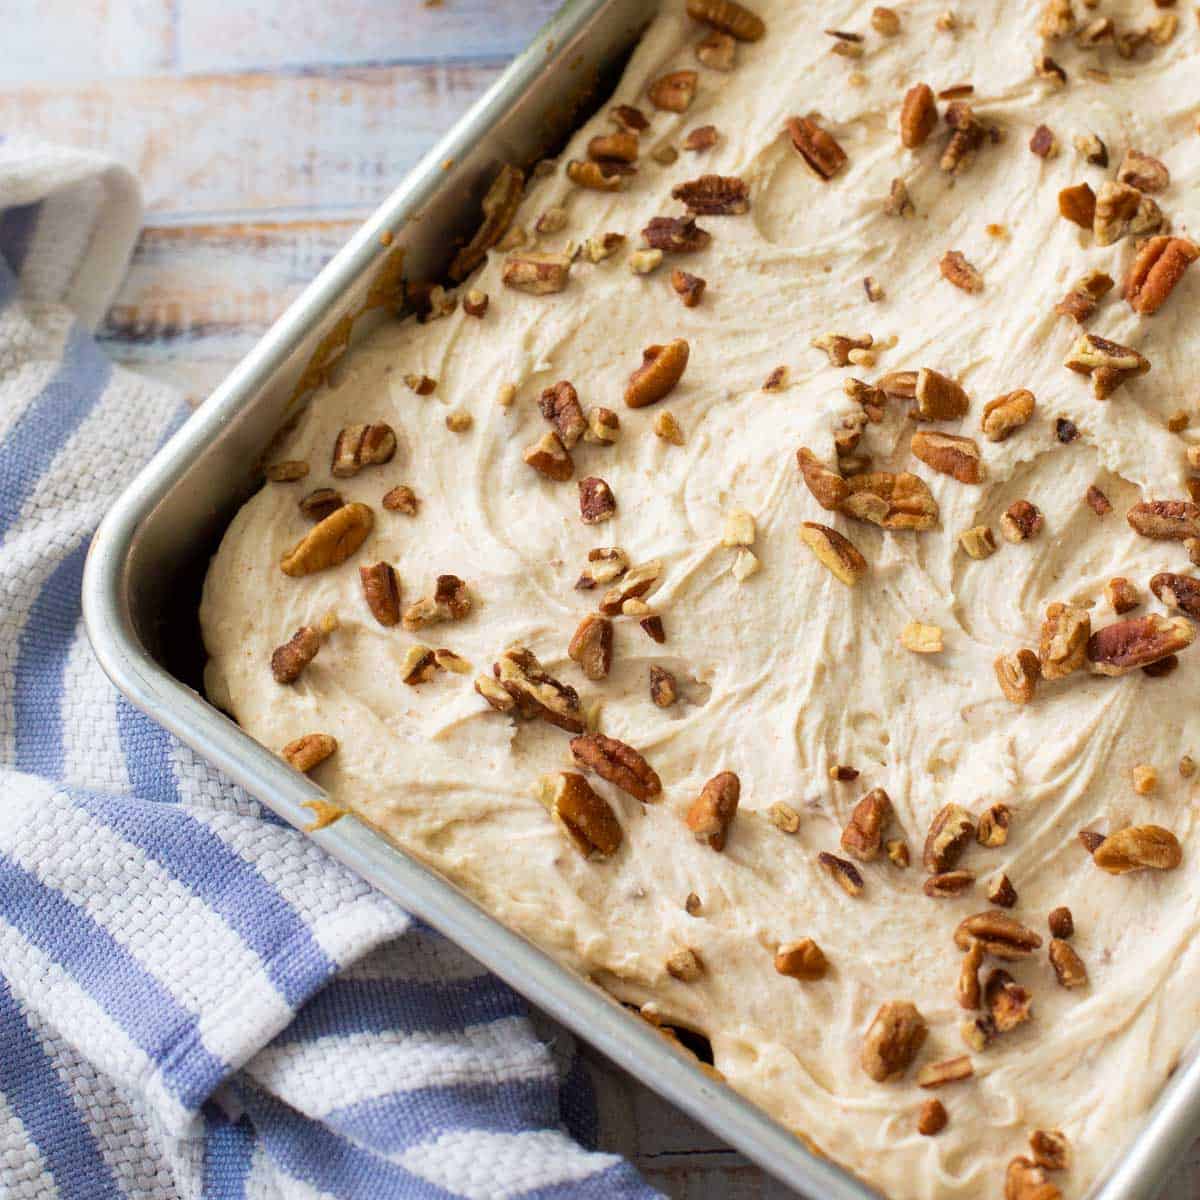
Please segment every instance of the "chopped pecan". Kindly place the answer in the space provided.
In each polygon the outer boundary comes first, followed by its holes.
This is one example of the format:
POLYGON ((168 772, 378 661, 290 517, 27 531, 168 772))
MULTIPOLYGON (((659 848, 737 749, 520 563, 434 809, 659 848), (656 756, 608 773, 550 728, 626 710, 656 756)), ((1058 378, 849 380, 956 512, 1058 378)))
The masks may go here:
POLYGON ((701 215, 741 215, 749 210, 749 190, 745 181, 738 177, 707 174, 696 179, 676 185, 671 192, 672 198, 682 201, 690 212, 701 215))
POLYGON ((963 958, 956 986, 956 995, 959 1005, 966 1010, 979 1008, 981 996, 981 987, 978 974, 984 958, 983 945, 977 941, 972 940, 963 958))
POLYGON ((303 515, 314 522, 319 522, 342 506, 345 502, 339 493, 331 488, 319 488, 305 495, 298 503, 298 508, 303 515))
POLYGON ((1018 895, 1008 876, 1003 873, 994 878, 988 888, 987 897, 989 902, 1003 908, 1011 908, 1015 906, 1018 900, 1018 895))
POLYGON ((928 1029, 925 1019, 912 1003, 900 1001, 889 1001, 880 1006, 867 1030, 860 1052, 860 1063, 869 1077, 877 1082, 884 1082, 900 1078, 907 1070, 926 1040, 928 1029))
POLYGON ((1149 361, 1136 350, 1090 333, 1080 335, 1063 362, 1068 369, 1091 376, 1094 396, 1100 400, 1106 399, 1127 380, 1147 373, 1151 368, 1149 361))
POLYGON ((1058 209, 1062 217, 1087 230, 1092 230, 1096 219, 1097 197, 1088 183, 1084 182, 1061 190, 1058 195, 1058 209))
POLYGON ((991 556, 997 549, 995 537, 990 527, 986 525, 979 525, 963 531, 959 536, 959 543, 968 556, 976 560, 982 560, 991 556))
POLYGON ((1200 620, 1200 579, 1168 572, 1161 572, 1151 578, 1149 586, 1155 597, 1170 608, 1178 609, 1196 619, 1200 620))
POLYGON ((1061 906, 1051 911, 1048 917, 1048 924, 1051 935, 1056 939, 1068 939, 1073 936, 1074 930, 1073 916, 1069 908, 1061 906))
POLYGON ((1190 645, 1195 635, 1194 626, 1185 617, 1165 618, 1157 613, 1139 617, 1127 618, 1098 630, 1088 641, 1086 651, 1093 672, 1110 676, 1120 676, 1167 658, 1190 645))
POLYGON ((718 852, 723 850, 726 842, 728 831, 736 815, 740 794, 740 781, 735 773, 727 771, 720 773, 709 780, 691 806, 686 817, 686 824, 696 838, 718 852))
POLYGON ((543 391, 539 403, 543 417, 553 425, 563 446, 568 450, 574 447, 588 427, 575 389, 570 382, 564 380, 543 391))
POLYGON ((915 209, 903 179, 897 177, 891 181, 889 195, 884 204, 885 215, 902 217, 914 215, 915 209))
POLYGON ((1085 495, 1085 499, 1090 508, 1099 516, 1103 517, 1112 510, 1112 506, 1105 494, 1096 485, 1090 485, 1085 495))
POLYGON ((1111 18, 1103 17, 1098 17, 1093 19, 1076 31, 1076 41, 1082 48, 1089 49, 1094 48, 1103 42, 1113 40, 1115 33, 1115 25, 1111 18))
POLYGON ((401 614, 400 605, 401 598, 399 581, 394 568, 386 562, 380 562, 373 565, 359 567, 360 580, 367 604, 378 623, 390 627, 399 623, 401 614))
POLYGON ((1114 280, 1102 270, 1092 270, 1078 280, 1055 307, 1055 312, 1061 315, 1070 317, 1078 324, 1082 325, 1094 315, 1100 301, 1114 286, 1114 280))
POLYGON ((910 853, 907 843, 902 839, 888 839, 885 844, 885 850, 888 858, 897 868, 906 869, 910 862, 910 853))
POLYGON ((1094 855, 1095 851, 1105 841, 1105 835, 1095 831, 1081 830, 1077 836, 1080 843, 1090 855, 1094 855))
POLYGON ((988 440, 1000 443, 1032 418, 1036 405, 1034 394, 1026 389, 1020 389, 1000 396, 989 402, 984 408, 981 420, 981 428, 988 440))
MULTIPOLYGON (((584 721, 578 694, 574 688, 563 684, 548 674, 534 654, 522 645, 515 644, 504 651, 493 666, 493 672, 497 681, 512 699, 519 714, 528 718, 538 717, 566 731, 577 734, 584 732, 584 721)), ((504 711, 511 711, 492 701, 491 688, 484 688, 477 681, 476 688, 488 703, 504 711)))
POLYGON ((725 72, 733 70, 736 59, 736 40, 730 35, 714 29, 695 46, 696 57, 702 64, 718 71, 725 72))
POLYGON ((613 616, 621 614, 626 603, 633 599, 640 599, 650 592, 662 574, 662 561, 655 559, 639 565, 626 571, 618 583, 606 592, 599 605, 600 611, 606 615, 613 616))
POLYGON ((852 517, 890 529, 929 530, 937 525, 939 513, 938 506, 924 481, 909 473, 868 472, 850 477, 844 481, 850 493, 841 504, 841 511, 852 517))
POLYGON ((683 145, 685 150, 692 152, 703 152, 715 146, 719 138, 717 128, 711 124, 694 128, 687 133, 683 145))
POLYGON ((864 557, 848 539, 830 527, 812 522, 803 522, 800 532, 801 540, 810 548, 821 563, 839 580, 848 586, 855 586, 867 571, 868 565, 864 557))
POLYGON ((640 134, 649 128, 649 121, 641 111, 634 106, 623 104, 614 106, 609 113, 610 118, 621 129, 640 134))
POLYGON ((1060 147, 1057 137, 1049 127, 1039 123, 1030 139, 1029 148, 1032 153, 1040 158, 1047 159, 1057 157, 1060 151, 1060 147))
POLYGON ((812 339, 811 345, 827 354, 831 365, 841 367, 849 365, 851 352, 858 349, 867 349, 873 345, 873 335, 849 335, 838 333, 826 333, 812 339))
POLYGON ((931 876, 924 881, 923 888, 924 894, 932 898, 944 898, 957 897, 974 887, 975 877, 973 872, 963 869, 956 869, 931 876))
POLYGON ((538 218, 535 224, 535 231, 542 235, 549 235, 560 232, 567 227, 568 215, 566 209, 560 206, 550 206, 538 218))
POLYGON ((594 614, 588 614, 583 619, 572 637, 568 647, 568 657, 579 665, 589 680, 596 681, 607 678, 611 667, 613 639, 613 627, 610 619, 594 614))
POLYGON ((909 89, 902 103, 899 121, 900 138, 903 145, 910 149, 915 149, 924 144, 936 127, 939 119, 936 101, 932 90, 926 83, 918 83, 909 89))
POLYGON ((1006 1171, 1004 1196, 1006 1200, 1061 1200, 1061 1191, 1054 1185, 1048 1182, 1041 1168, 1022 1155, 1010 1160, 1006 1171))
POLYGON ((476 680, 474 686, 476 692, 481 695, 492 708, 503 713, 510 713, 515 711, 517 707, 517 700, 493 676, 481 675, 476 680))
POLYGON ((588 158, 601 164, 614 161, 629 163, 636 162, 639 154, 639 139, 637 133, 624 129, 612 133, 596 136, 590 139, 587 148, 588 158))
POLYGON ((468 431, 473 426, 473 416, 469 411, 460 408, 451 411, 445 418, 445 425, 451 432, 460 433, 468 431))
POLYGON ((1080 957, 1067 941, 1057 938, 1052 938, 1048 950, 1049 961, 1054 970, 1058 983, 1067 990, 1086 986, 1088 979, 1086 967, 1080 957))
POLYGON ((950 869, 956 864, 975 832, 975 825, 971 814, 960 805, 948 803, 939 810, 932 821, 926 837, 923 853, 923 864, 928 874, 940 874, 950 869))
POLYGON ((665 346, 656 344, 647 347, 643 352, 643 363, 631 375, 624 394, 625 403, 629 408, 640 408, 658 402, 671 392, 680 380, 687 366, 690 349, 686 339, 675 339, 665 346))
POLYGON ((423 598, 405 609, 403 615, 404 628, 411 631, 432 624, 463 619, 470 612, 472 605, 470 594, 464 582, 457 576, 451 574, 437 575, 434 594, 423 598))
POLYGON ((595 444, 610 445, 618 439, 620 428, 620 420, 618 414, 604 406, 594 406, 587 412, 587 428, 583 436, 584 441, 595 444))
POLYGON ((765 25, 758 16, 734 0, 688 0, 687 10, 690 17, 739 40, 752 42, 760 40, 765 35, 765 25))
POLYGON ((1086 610, 1073 605, 1056 602, 1048 606, 1040 632, 1039 655, 1042 677, 1048 680, 1062 679, 1086 665, 1089 638, 1091 633, 1090 615, 1086 610))
POLYGON ((574 464, 570 454, 563 444, 557 432, 548 430, 537 442, 526 448, 522 455, 523 461, 548 478, 560 482, 571 478, 574 472, 574 464))
POLYGON ((368 506, 356 502, 341 506, 314 526, 280 562, 282 573, 291 577, 299 577, 314 573, 342 563, 361 546, 373 527, 373 512, 368 506))
POLYGON ((629 566, 629 560, 624 551, 616 547, 599 547, 589 551, 587 564, 575 586, 581 590, 593 588, 598 584, 609 584, 624 575, 629 566))
POLYGON ((678 269, 673 269, 671 276, 671 285, 673 289, 680 298, 685 307, 696 307, 701 301, 707 282, 702 278, 688 272, 678 269))
POLYGON ((682 113, 689 108, 693 100, 698 82, 698 72, 688 69, 670 72, 653 81, 647 89, 647 95, 653 105, 660 110, 682 113))
POLYGON ((898 35, 901 31, 900 17, 895 10, 889 7, 878 6, 873 8, 871 15, 870 22, 873 29, 883 37, 892 37, 898 35))
POLYGON ((1093 852, 1093 861, 1109 874, 1123 874, 1147 869, 1168 870, 1177 868, 1182 860, 1182 849, 1175 835, 1167 829, 1151 824, 1137 826, 1130 826, 1108 835, 1093 852))
POLYGON ((1062 444, 1070 444, 1078 439, 1080 435, 1078 429, 1074 423, 1064 418, 1058 418, 1056 421, 1056 439, 1062 444))
POLYGON ((395 454, 397 446, 395 433, 388 424, 379 423, 367 425, 355 425, 344 427, 337 435, 332 458, 331 473, 336 477, 343 478, 355 475, 364 466, 388 463, 395 454))
POLYGON ((301 460, 288 460, 277 462, 267 466, 264 471, 265 478, 272 482, 294 482, 308 476, 310 468, 308 462, 301 460))
POLYGON ((780 802, 771 805, 767 813, 768 818, 773 825, 784 833, 793 834, 799 830, 800 824, 800 816, 792 807, 780 802))
POLYGON ((683 948, 670 955, 665 964, 668 974, 682 982, 695 982, 703 973, 703 963, 696 951, 691 948, 683 948))
POLYGON ((960 1033, 966 1045, 976 1051, 983 1051, 997 1035, 996 1026, 989 1015, 979 1015, 964 1019, 960 1026, 960 1033))
POLYGON ((599 263, 614 255, 624 244, 626 240, 624 235, 613 232, 606 233, 588 238, 584 244, 584 252, 588 260, 593 263, 599 263))
POLYGON ((1035 55, 1034 66, 1035 72, 1039 77, 1047 80, 1056 88, 1064 87, 1068 81, 1068 77, 1064 68, 1053 58, 1044 54, 1035 55))
POLYGON ((510 255, 506 258, 502 273, 502 284, 515 290, 535 295, 542 295, 562 292, 567 286, 572 259, 566 254, 528 252, 521 255, 510 255))
POLYGON ((971 165, 977 151, 984 141, 987 130, 976 117, 970 105, 961 100, 955 100, 948 106, 945 115, 946 123, 953 131, 939 163, 940 169, 946 173, 956 175, 964 173, 971 165))
POLYGON ((944 1106, 937 1098, 930 1098, 923 1103, 919 1112, 917 1124, 918 1133, 924 1136, 934 1136, 942 1131, 948 1125, 948 1115, 944 1106))
POLYGON ((1123 614, 1137 607, 1141 602, 1141 598, 1137 588, 1125 577, 1114 577, 1105 584, 1104 591, 1110 605, 1116 613, 1123 614))
POLYGON ((655 800, 662 794, 661 780, 640 753, 623 742, 598 733, 591 733, 573 738, 570 743, 570 750, 576 762, 585 769, 592 771, 643 803, 655 800))
POLYGON ((868 792, 856 805, 841 835, 841 848, 859 861, 870 862, 878 857, 882 849, 883 831, 892 818, 893 808, 889 797, 883 788, 875 788, 868 792))
MULTIPOLYGON (((911 415, 920 420, 933 421, 946 421, 958 419, 965 415, 969 407, 969 397, 963 388, 954 380, 932 369, 924 368, 916 373, 912 393, 916 403, 911 415)), ((906 383, 911 372, 891 372, 880 381, 879 388, 890 396, 901 395, 906 383)))
POLYGON ((847 155, 836 139, 810 118, 793 116, 787 120, 787 129, 793 146, 816 175, 826 181, 834 177, 847 163, 847 155))
POLYGON ((1038 23, 1038 35, 1047 40, 1058 40, 1068 37, 1076 30, 1076 20, 1071 0, 1048 0, 1044 7, 1038 23))
POLYGON ((913 455, 938 472, 949 475, 964 484, 979 484, 983 478, 983 466, 978 445, 972 438, 923 430, 919 430, 912 435, 910 444, 913 455))
POLYGON ((699 227, 693 217, 653 217, 642 231, 642 237, 649 247, 667 252, 681 253, 698 251, 707 247, 711 241, 711 234, 699 227))
POLYGON ((322 733, 310 733, 293 740, 283 747, 281 755, 294 769, 303 773, 308 773, 338 750, 338 741, 330 735, 322 733))
POLYGON ((965 918, 956 929, 953 940, 960 950, 968 950, 974 940, 981 944, 983 951, 999 959, 1011 961, 1029 957, 1042 945, 1041 937, 1006 914, 991 909, 965 918))
POLYGON ((1170 175, 1167 167, 1160 160, 1133 148, 1129 148, 1115 174, 1118 182, 1132 187, 1144 193, 1155 193, 1165 190, 1170 182, 1170 175))
POLYGON ((1017 544, 1034 538, 1042 531, 1044 519, 1040 510, 1028 500, 1018 498, 1003 514, 999 523, 1002 536, 1012 543, 1017 544))
POLYGON ((467 315, 481 319, 487 312, 489 305, 489 298, 488 294, 477 289, 470 289, 463 300, 463 310, 467 315))
POLYGON ((431 377, 423 374, 409 373, 404 376, 404 381, 407 387, 417 395, 426 396, 433 394, 437 387, 437 381, 431 377))
POLYGON ((457 282, 465 279, 483 260, 489 248, 497 244, 510 225, 519 205, 524 185, 524 175, 518 168, 503 163, 485 194, 482 203, 483 221, 469 243, 458 252, 449 269, 450 277, 457 282))
POLYGON ((943 277, 959 289, 972 294, 983 291, 984 286, 981 274, 965 257, 960 251, 950 250, 943 255, 939 262, 939 270, 943 277))
POLYGON ((797 941, 781 944, 776 951, 774 958, 774 968, 779 974, 792 978, 809 981, 819 980, 825 976, 828 970, 828 961, 818 944, 812 939, 807 937, 797 941))
POLYGON ((1037 684, 1041 677, 1041 666, 1038 657, 1032 650, 1024 648, 1011 654, 998 656, 994 663, 995 672, 1001 689, 1009 700, 1017 704, 1027 704, 1033 697, 1037 684))
POLYGON ((1032 998, 1025 988, 1017 984, 1007 971, 997 967, 990 972, 983 986, 983 1004, 998 1033, 1008 1032, 1032 1016, 1032 998))
POLYGON ((560 771, 542 777, 538 786, 538 798, 575 847, 587 859, 609 858, 620 846, 624 833, 610 805, 593 790, 582 774, 560 771))
POLYGON ((652 702, 659 708, 668 708, 678 700, 678 689, 676 680, 673 674, 655 663, 649 667, 649 691, 652 702))
POLYGON ((273 676, 277 683, 288 684, 295 682, 318 653, 321 643, 320 633, 311 626, 305 625, 298 628, 289 641, 276 648, 272 653, 270 663, 273 676))
POLYGON ((818 865, 850 896, 855 897, 860 896, 865 886, 862 877, 853 863, 822 850, 817 857, 818 865))
POLYGON ((1140 501, 1127 511, 1127 521, 1136 532, 1145 537, 1161 540, 1182 540, 1200 536, 1200 505, 1186 501, 1140 501))
POLYGON ((665 441, 681 447, 685 441, 684 432, 678 421, 670 411, 660 410, 656 416, 653 427, 655 435, 665 441))
POLYGON ((979 844, 986 847, 993 848, 1006 844, 1011 817, 1011 811, 1008 806, 1002 803, 992 804, 981 816, 976 829, 976 838, 979 844))
POLYGON ((409 516, 416 516, 419 508, 420 501, 412 488, 406 485, 400 485, 389 490, 383 497, 381 503, 385 510, 399 512, 409 516))
POLYGON ((944 649, 943 633, 940 627, 913 620, 907 623, 901 631, 899 639, 901 645, 911 652, 924 654, 939 653, 944 649))
POLYGON ((1067 1169, 1071 1163, 1070 1143, 1061 1131, 1037 1129, 1030 1134, 1030 1147, 1037 1165, 1051 1171, 1067 1169))
POLYGON ((950 1059, 928 1064, 919 1069, 916 1076, 916 1082, 919 1087, 929 1089, 940 1087, 950 1083, 967 1079, 973 1076, 973 1067, 970 1057, 962 1055, 950 1059))
POLYGON ((1153 315, 1162 307, 1189 267, 1200 255, 1200 246, 1189 239, 1176 237, 1158 236, 1150 239, 1141 247, 1130 269, 1125 286, 1125 297, 1134 311, 1143 316, 1153 315))
POLYGON ((611 519, 617 507, 615 498, 608 484, 600 478, 593 475, 579 481, 579 500, 581 520, 588 525, 598 524, 611 519))
POLYGON ((863 286, 868 302, 873 303, 881 302, 885 297, 885 292, 882 286, 873 276, 866 276, 863 280, 863 286))
POLYGON ((1101 187, 1095 201, 1095 212, 1092 226, 1097 246, 1108 246, 1128 235, 1139 236, 1157 231, 1163 225, 1163 216, 1156 202, 1136 188, 1117 182, 1107 181, 1101 187))
POLYGON ((765 392, 777 393, 784 390, 788 382, 788 369, 786 365, 780 365, 772 369, 764 381, 761 389, 765 392))
POLYGON ((433 679, 440 667, 433 649, 420 643, 409 646, 400 666, 400 675, 402 682, 409 686, 415 687, 433 679))

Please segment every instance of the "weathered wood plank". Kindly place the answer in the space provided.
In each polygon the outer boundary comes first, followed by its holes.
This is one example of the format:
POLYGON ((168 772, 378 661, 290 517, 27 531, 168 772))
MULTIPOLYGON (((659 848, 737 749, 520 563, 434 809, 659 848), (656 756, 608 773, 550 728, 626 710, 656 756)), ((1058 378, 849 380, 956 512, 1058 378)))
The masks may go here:
POLYGON ((164 77, 52 85, 0 86, 0 128, 102 150, 130 166, 141 180, 152 222, 238 217, 269 212, 275 215, 360 215, 370 210, 501 69, 488 63, 405 66, 322 69, 311 74, 164 77))
POLYGON ((355 4, 333 4, 326 0, 297 0, 283 7, 278 0, 242 0, 237 4, 215 4, 210 0, 178 0, 179 65, 185 72, 260 69, 340 63, 412 62, 419 59, 488 57, 501 60, 523 49, 561 0, 451 0, 432 7, 415 0, 357 0, 355 4))
POLYGON ((3 5, 4 41, 0 61, 0 82, 57 80, 73 82, 103 76, 129 76, 170 68, 173 55, 172 0, 126 0, 115 4, 89 0, 9 0, 3 5))

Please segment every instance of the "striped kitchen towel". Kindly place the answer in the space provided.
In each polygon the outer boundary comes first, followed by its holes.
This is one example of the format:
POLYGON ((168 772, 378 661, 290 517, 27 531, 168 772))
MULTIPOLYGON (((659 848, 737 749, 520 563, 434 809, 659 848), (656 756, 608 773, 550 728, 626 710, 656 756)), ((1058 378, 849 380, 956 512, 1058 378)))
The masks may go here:
POLYGON ((141 212, 129 174, 94 155, 9 138, 0 149, 0 1197, 180 1197, 647 1197, 653 1194, 623 1160, 591 1149, 596 1118, 585 1073, 564 1034, 550 1046, 537 1036, 519 997, 329 858, 115 694, 89 651, 80 619, 79 584, 90 535, 114 496, 187 414, 169 390, 111 366, 91 337, 125 269, 141 212))

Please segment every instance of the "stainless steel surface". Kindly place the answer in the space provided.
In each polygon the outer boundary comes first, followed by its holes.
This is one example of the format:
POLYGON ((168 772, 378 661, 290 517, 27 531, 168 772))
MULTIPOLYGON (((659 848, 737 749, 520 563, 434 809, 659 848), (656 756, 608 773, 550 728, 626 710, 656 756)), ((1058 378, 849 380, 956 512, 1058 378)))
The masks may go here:
MULTIPOLYGON (((93 540, 83 581, 83 612, 94 651, 111 680, 133 702, 297 828, 312 820, 303 802, 324 796, 322 790, 254 741, 198 694, 198 661, 178 648, 199 646, 196 610, 203 571, 226 523, 256 485, 256 463, 296 402, 296 385, 317 346, 346 314, 359 310, 390 253, 403 248, 408 279, 436 278, 446 264, 451 239, 474 221, 481 192, 500 161, 526 162, 568 130, 581 99, 622 59, 654 7, 643 0, 571 0, 451 132, 435 147, 118 500, 93 540)), ((734 1092, 703 1073, 636 1016, 492 918, 452 885, 350 816, 311 836, 328 852, 451 938, 545 1011, 789 1186, 814 1200, 865 1200, 877 1194, 831 1162, 808 1152, 800 1141, 734 1092)), ((1200 1127, 1200 1060, 1193 1052, 1175 1073, 1152 1113, 1108 1177, 1089 1193, 1092 1200, 1149 1200, 1200 1127)), ((356 336, 378 316, 355 325, 356 336)))

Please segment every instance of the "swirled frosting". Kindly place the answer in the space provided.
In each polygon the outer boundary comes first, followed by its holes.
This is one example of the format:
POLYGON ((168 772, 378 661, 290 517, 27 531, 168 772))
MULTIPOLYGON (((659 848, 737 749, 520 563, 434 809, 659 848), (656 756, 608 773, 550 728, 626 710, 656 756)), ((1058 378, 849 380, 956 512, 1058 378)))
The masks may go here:
MULTIPOLYGON (((1146 588, 1155 572, 1190 570, 1181 543, 1139 537, 1123 517, 1137 500, 1186 497, 1188 438, 1166 427, 1173 412, 1196 413, 1200 268, 1185 277, 1156 316, 1137 316, 1119 293, 1137 248, 1130 237, 1106 246, 1058 215, 1058 191, 1086 179, 1097 191, 1131 146, 1163 161, 1172 181, 1155 198, 1178 233, 1200 224, 1200 27, 1184 5, 1175 37, 1134 57, 1039 39, 1036 11, 999 0, 964 0, 939 27, 946 0, 898 4, 899 34, 876 33, 864 3, 757 0, 768 33, 721 73, 694 58, 703 29, 667 0, 631 59, 614 99, 648 113, 637 173, 613 194, 573 187, 563 166, 612 125, 604 109, 576 135, 554 171, 533 179, 515 220, 541 251, 617 231, 626 247, 599 264, 579 256, 562 293, 536 296, 503 287, 498 249, 467 284, 490 295, 487 315, 392 323, 376 333, 317 392, 280 454, 313 466, 303 483, 268 483, 236 516, 211 566, 201 609, 209 694, 268 748, 320 730, 341 746, 315 773, 334 798, 463 887, 491 912, 621 998, 711 1039, 716 1065, 733 1086, 895 1200, 946 1200, 1000 1193, 1005 1167, 1035 1128, 1062 1129, 1074 1148, 1072 1169, 1054 1177, 1066 1196, 1081 1196, 1132 1133, 1195 1032, 1200 1009, 1200 840, 1194 783, 1177 769, 1182 754, 1200 754, 1200 651, 1184 651, 1173 674, 1102 678, 1081 669, 1018 706, 1004 698, 992 668, 997 655, 1036 644, 1046 605, 1060 600, 1088 608, 1094 628, 1116 620, 1102 589, 1116 575, 1140 589, 1141 613, 1164 610, 1146 588), (661 802, 644 805, 593 776, 625 831, 613 858, 589 862, 566 840, 533 793, 541 774, 570 767, 566 734, 540 721, 516 722, 486 706, 465 675, 445 672, 414 688, 399 680, 406 650, 418 640, 449 647, 485 674, 504 646, 520 641, 597 710, 601 729, 642 752, 664 782, 661 802), (964 419, 926 428, 973 437, 981 448, 984 482, 968 486, 913 459, 908 405, 892 402, 858 445, 876 470, 912 470, 927 482, 941 510, 937 529, 896 533, 821 510, 795 468, 800 445, 834 465, 833 432, 856 409, 843 380, 923 366, 960 380, 971 400, 964 419), (1012 915, 1043 935, 1051 908, 1069 906, 1089 986, 1060 988, 1044 953, 1008 968, 1033 997, 1033 1018, 976 1053, 961 1044, 954 930, 1002 871, 1019 893, 1012 915), (573 587, 592 546, 664 562, 662 584, 648 599, 667 629, 662 646, 618 618, 610 677, 589 683, 565 649, 599 594, 573 587), (547 428, 536 400, 559 379, 622 418, 617 443, 575 447, 576 476, 602 476, 618 500, 612 521, 583 525, 574 482, 552 483, 521 459, 547 428), (935 1138, 918 1135, 916 1074, 878 1084, 859 1065, 865 1028, 886 1000, 914 1002, 931 1030, 917 1064, 971 1052, 975 1075, 939 1091, 950 1122, 935 1138), (712 245, 638 276, 626 264, 649 218, 684 214, 671 188, 709 171, 747 181, 749 213, 699 218, 712 245), (1087 329, 1144 353, 1153 368, 1100 403, 1062 360, 1081 330, 1053 307, 1078 277, 1096 268, 1118 280, 1087 329), (935 812, 952 801, 977 814, 1000 802, 1013 812, 1007 844, 965 852, 978 884, 956 899, 924 895, 920 848, 935 812), (281 574, 279 560, 309 528, 296 500, 321 485, 375 509, 374 532, 349 562, 297 580, 281 574), (970 83, 975 116, 999 132, 960 175, 941 170, 945 123, 916 151, 898 139, 901 99, 918 80, 939 90, 970 83), (834 851, 854 804, 872 787, 886 788, 913 864, 862 863, 863 894, 850 896, 816 865, 818 851, 834 851), (357 567, 382 560, 395 564, 406 604, 430 593, 437 573, 460 575, 475 601, 468 618, 415 633, 379 625, 365 605, 357 567), (1149 822, 1171 829, 1184 849, 1181 869, 1110 876, 1092 864, 1075 833, 1149 822), (654 409, 627 410, 621 396, 646 344, 688 340, 691 360, 679 386, 654 409), (721 853, 691 837, 683 818, 706 780, 724 770, 740 776, 741 805, 721 853), (388 422, 400 440, 395 459, 342 480, 328 474, 337 431, 357 422, 388 422), (961 550, 960 532, 999 519, 1017 498, 1037 504, 1046 522, 1039 536, 976 561, 961 550), (801 522, 822 521, 851 538, 869 564, 857 587, 838 582, 800 541, 801 522), (271 650, 331 610, 341 622, 296 684, 274 682, 271 650), (789 116, 814 114, 849 160, 828 182, 807 166, 784 130, 789 116), (1019 387, 1036 394, 1033 420, 998 444, 979 432, 984 404, 1019 387), (772 969, 777 945, 811 936, 830 960, 825 978, 801 983, 772 969), (874 335, 876 364, 838 369, 810 342, 826 332, 874 335), (739 581, 722 533, 731 510, 755 515, 757 573, 739 581), (688 111, 656 111, 645 96, 650 81, 680 68, 700 73, 688 111), (984 289, 968 294, 944 279, 937 264, 953 248, 979 270, 984 289), (941 653, 912 654, 899 637, 914 619, 943 630, 941 653), (667 280, 676 265, 708 281, 701 304, 684 308, 667 280), (677 676, 680 700, 659 709, 646 685, 651 664, 677 676), (421 497, 415 518, 381 508, 383 492, 405 482, 421 497), (704 965, 692 982, 668 975, 666 959, 689 946, 704 965), (884 206, 893 178, 905 180, 916 213, 892 217, 884 206), (1108 146, 1109 167, 1087 164, 1072 140, 1093 133, 1108 146), (859 58, 832 53, 827 28, 863 34, 859 58), (711 123, 719 140, 700 153, 680 149, 687 131, 711 123), (1042 159, 1027 147, 1039 124, 1054 132, 1062 152, 1042 159), (1034 69, 1037 54, 1053 54, 1069 78, 1064 88, 1034 69), (663 408, 681 425, 682 446, 654 435, 663 408), (1138 795, 1130 779, 1139 764, 1156 768, 1158 788, 1138 795), (800 813, 794 835, 766 817, 777 802, 800 813), (563 207, 566 228, 537 236, 539 215, 563 207), (1095 484, 1114 509, 1101 517, 1083 499, 1095 484), (429 397, 405 385, 410 373, 438 381, 429 397), (465 433, 446 428, 452 409, 474 417, 465 433), (789 369, 780 391, 761 386, 779 365, 789 369), (838 763, 861 772, 851 783, 830 779, 838 763), (679 147, 678 161, 660 164, 652 149, 679 147), (871 303, 864 276, 885 292, 871 303)), ((1159 10, 1104 0, 1077 16, 1140 28, 1159 10)))

